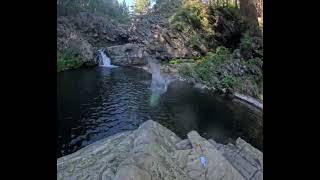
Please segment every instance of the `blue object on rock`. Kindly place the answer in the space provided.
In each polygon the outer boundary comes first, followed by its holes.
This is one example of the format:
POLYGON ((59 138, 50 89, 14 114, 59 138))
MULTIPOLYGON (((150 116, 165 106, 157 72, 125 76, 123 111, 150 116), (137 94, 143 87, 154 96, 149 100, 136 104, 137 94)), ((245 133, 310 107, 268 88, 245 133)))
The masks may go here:
POLYGON ((206 163, 206 161, 205 157, 201 156, 200 159, 200 161, 203 167, 205 167, 206 163))

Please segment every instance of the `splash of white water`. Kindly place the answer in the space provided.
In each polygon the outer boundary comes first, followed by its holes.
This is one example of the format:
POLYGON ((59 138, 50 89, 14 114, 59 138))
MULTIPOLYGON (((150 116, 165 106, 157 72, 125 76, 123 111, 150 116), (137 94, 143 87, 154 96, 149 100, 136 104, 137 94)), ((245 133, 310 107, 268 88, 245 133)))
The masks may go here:
POLYGON ((151 88, 152 94, 150 98, 150 104, 151 106, 155 106, 157 104, 161 94, 165 93, 167 90, 168 81, 162 76, 161 77, 160 68, 160 64, 158 63, 154 60, 148 60, 152 76, 151 88))
POLYGON ((111 65, 111 61, 109 57, 107 57, 107 55, 101 50, 98 51, 101 59, 100 64, 100 66, 109 67, 116 67, 118 66, 111 65))

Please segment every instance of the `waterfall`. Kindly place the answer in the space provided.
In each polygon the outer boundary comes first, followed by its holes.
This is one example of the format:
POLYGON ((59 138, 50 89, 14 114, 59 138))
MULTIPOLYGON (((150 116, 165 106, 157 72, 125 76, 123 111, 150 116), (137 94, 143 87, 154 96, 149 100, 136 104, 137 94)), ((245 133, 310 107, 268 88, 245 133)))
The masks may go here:
POLYGON ((107 56, 104 52, 103 50, 98 50, 100 58, 100 66, 109 67, 116 67, 118 66, 111 65, 111 61, 109 57, 107 57, 107 56))

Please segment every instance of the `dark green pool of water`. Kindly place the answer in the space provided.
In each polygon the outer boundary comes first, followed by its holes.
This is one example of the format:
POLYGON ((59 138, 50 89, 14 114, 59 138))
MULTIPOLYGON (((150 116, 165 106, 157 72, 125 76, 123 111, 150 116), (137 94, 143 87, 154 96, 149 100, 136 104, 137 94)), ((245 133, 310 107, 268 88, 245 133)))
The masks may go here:
POLYGON ((119 132, 136 129, 141 123, 147 120, 152 119, 167 127, 182 138, 185 138, 187 133, 193 130, 197 130, 204 138, 212 138, 216 141, 222 143, 233 142, 237 137, 241 137, 254 146, 262 150, 262 115, 230 99, 216 94, 203 92, 183 82, 172 82, 165 93, 157 96, 152 95, 150 88, 151 82, 151 74, 139 69, 123 68, 112 68, 98 67, 91 69, 84 69, 68 71, 59 73, 57 78, 58 88, 58 92, 57 99, 58 103, 57 130, 58 137, 57 150, 57 157, 69 154, 91 143, 119 132))

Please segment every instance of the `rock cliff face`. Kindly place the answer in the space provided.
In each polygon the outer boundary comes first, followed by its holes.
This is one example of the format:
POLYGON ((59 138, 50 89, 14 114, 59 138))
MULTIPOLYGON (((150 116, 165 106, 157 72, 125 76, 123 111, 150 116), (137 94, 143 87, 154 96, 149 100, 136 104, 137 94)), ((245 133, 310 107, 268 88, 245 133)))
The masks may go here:
MULTIPOLYGON (((212 66, 217 73, 214 74, 212 69, 204 72, 211 72, 208 78, 203 78, 201 74, 209 74, 201 72, 199 77, 192 77, 190 81, 210 85, 212 89, 216 89, 224 93, 234 91, 249 95, 256 98, 260 98, 263 93, 262 83, 263 65, 263 42, 262 37, 245 37, 245 33, 248 29, 248 25, 241 15, 239 9, 230 8, 205 5, 199 1, 189 0, 158 0, 156 5, 147 13, 143 15, 135 16, 131 23, 126 25, 120 23, 112 18, 104 17, 91 13, 83 12, 70 16, 58 16, 57 39, 58 52, 69 51, 75 56, 80 57, 81 63, 92 66, 99 63, 97 56, 97 50, 103 48, 111 60, 112 64, 122 66, 144 66, 151 60, 168 61, 174 59, 188 59, 199 60, 199 57, 203 57, 216 50, 218 46, 226 46, 235 56, 224 61, 216 61, 214 66, 212 66)), ((193 69, 188 66, 179 68, 178 65, 170 69, 176 72, 175 74, 182 74, 176 69, 193 69)), ((198 70, 201 68, 193 68, 198 70)))
POLYGON ((107 48, 106 49, 107 55, 111 58, 112 64, 117 65, 125 66, 142 65, 146 65, 147 63, 148 58, 151 57, 146 46, 139 44, 127 44, 123 45, 111 46, 107 48))
MULTIPOLYGON (((194 17, 197 15, 190 15, 192 10, 188 9, 184 4, 194 2, 191 0, 159 0, 152 10, 146 14, 138 16, 134 18, 130 27, 127 32, 128 36, 128 40, 130 44, 137 44, 144 47, 147 51, 150 58, 161 60, 169 60, 175 58, 194 58, 203 55, 221 45, 231 48, 234 48, 238 46, 241 38, 246 26, 245 25, 237 11, 231 11, 226 9, 213 7, 213 6, 209 8, 201 3, 193 6, 191 4, 188 8, 198 8, 198 6, 204 6, 203 9, 199 9, 199 11, 205 11, 206 19, 208 22, 206 29, 196 27, 195 22, 188 22, 192 19, 203 18, 201 17, 194 17), (180 26, 176 27, 179 22, 183 29, 184 30, 179 29, 180 26), (186 16, 191 16, 189 20, 186 16), (176 18, 180 20, 172 20, 176 18)), ((126 44, 124 48, 120 45, 113 48, 115 54, 110 54, 110 58, 112 59, 116 58, 117 64, 119 59, 118 57, 123 56, 121 49, 126 48, 126 44), (115 50, 115 48, 119 48, 121 50, 115 50)), ((130 63, 125 63, 126 65, 130 65, 130 63)), ((137 54, 138 52, 133 53, 137 54)))
POLYGON ((79 58, 82 62, 83 63, 92 61, 94 58, 94 53, 93 46, 85 39, 81 33, 77 31, 75 25, 71 23, 69 19, 64 17, 60 17, 57 21, 57 47, 58 53, 63 52, 67 50, 72 54, 81 58, 79 58))
POLYGON ((72 154, 62 157, 57 160, 57 165, 58 179, 92 179, 115 180, 130 180, 134 179, 141 180, 154 180, 158 179, 166 180, 179 179, 183 180, 194 179, 212 180, 219 179, 237 179, 241 180, 250 179, 262 179, 263 173, 263 154, 242 139, 238 138, 235 145, 231 144, 225 145, 219 144, 212 140, 207 140, 203 138, 195 131, 191 131, 188 135, 188 139, 182 140, 171 131, 156 122, 149 120, 141 125, 137 130, 120 133, 94 143, 72 154))
MULTIPOLYGON (((58 51, 71 50, 73 54, 79 56, 85 61, 95 61, 91 64, 97 64, 94 58, 98 48, 108 48, 112 45, 110 56, 111 60, 120 65, 142 65, 146 62, 141 62, 134 56, 133 63, 129 62, 127 58, 120 58, 139 54, 143 51, 149 53, 143 55, 154 59, 165 60, 176 58, 191 58, 205 54, 219 45, 227 45, 238 44, 242 33, 243 33, 242 22, 238 15, 223 9, 214 8, 205 10, 210 12, 207 18, 209 22, 208 28, 214 31, 209 33, 199 27, 195 27, 191 21, 187 23, 183 30, 176 27, 175 23, 182 23, 182 21, 172 21, 179 11, 183 11, 183 4, 192 2, 189 0, 159 0, 152 10, 146 14, 134 17, 131 24, 125 25, 111 18, 100 16, 92 13, 82 12, 75 15, 65 16, 59 16, 57 26, 58 36, 57 41, 58 51), (131 51, 129 55, 123 53, 123 49, 131 51), (133 43, 138 47, 144 48, 131 48, 133 43)), ((179 16, 180 19, 186 19, 182 16, 179 16)), ((185 11, 187 14, 192 12, 185 11)), ((192 17, 196 19, 201 17, 192 17)))
MULTIPOLYGON (((144 15, 139 16, 134 19, 131 26, 128 30, 128 37, 129 44, 120 45, 106 48, 113 53, 109 53, 110 58, 115 64, 122 65, 137 65, 136 60, 130 63, 126 57, 131 57, 132 54, 135 60, 137 59, 135 55, 141 54, 141 51, 145 52, 142 57, 144 57, 161 60, 166 60, 174 58, 182 58, 194 56, 200 54, 188 46, 188 41, 190 38, 186 34, 173 30, 170 26, 168 18, 174 13, 173 9, 177 8, 181 1, 179 0, 169 1, 164 0, 157 2, 157 5, 151 11, 144 15), (124 49, 128 49, 130 46, 130 54, 129 56, 122 52, 124 49), (169 6, 172 5, 170 9, 163 9, 164 6, 169 6), (136 47, 131 48, 133 43, 136 47)), ((138 65, 145 65, 145 60, 142 61, 138 65)))
POLYGON ((83 64, 90 65, 96 65, 99 63, 96 57, 98 48, 103 48, 107 46, 119 44, 124 44, 128 42, 128 34, 125 26, 118 23, 110 18, 104 17, 99 16, 94 14, 85 12, 80 13, 75 15, 63 16, 58 16, 57 23, 57 47, 58 53, 67 51, 73 55, 79 57, 83 64))

